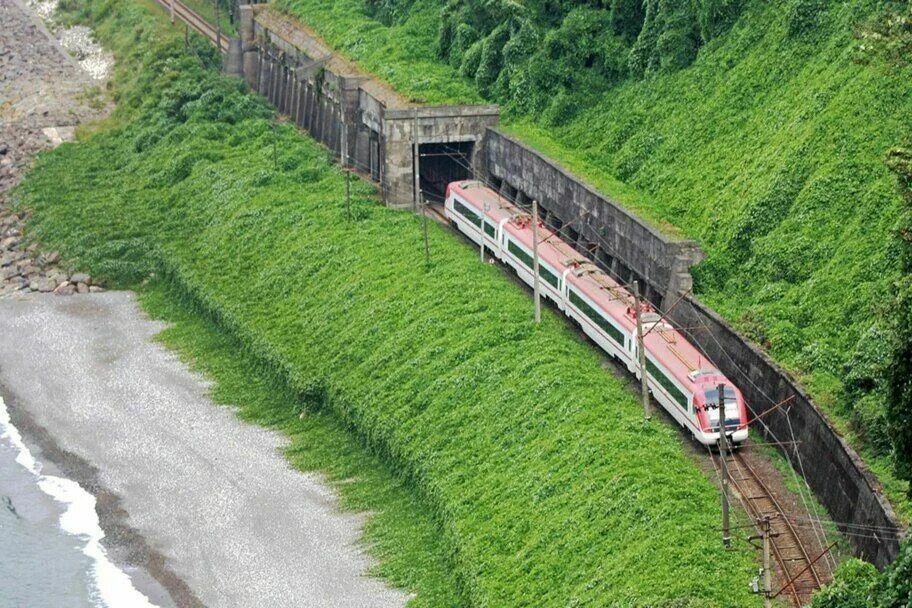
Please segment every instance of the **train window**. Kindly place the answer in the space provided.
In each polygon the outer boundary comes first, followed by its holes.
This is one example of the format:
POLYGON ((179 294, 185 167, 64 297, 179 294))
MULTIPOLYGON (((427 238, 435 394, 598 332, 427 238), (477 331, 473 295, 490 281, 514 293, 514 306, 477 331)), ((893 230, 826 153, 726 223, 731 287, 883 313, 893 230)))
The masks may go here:
MULTIPOLYGON (((532 256, 527 253, 511 240, 508 243, 508 250, 513 254, 528 268, 533 268, 534 262, 532 256)), ((539 275, 547 282, 554 287, 558 288, 558 277, 547 267, 540 261, 539 268, 539 275)))
MULTIPOLYGON (((712 408, 718 407, 718 388, 712 388, 703 392, 706 399, 706 406, 712 408)), ((730 404, 735 403, 737 398, 733 387, 726 385, 724 387, 724 396, 726 404, 730 404)))
POLYGON ((646 364, 648 374, 654 378, 669 394, 682 408, 689 411, 687 396, 681 391, 673 381, 669 378, 647 357, 646 364))
POLYGON ((613 339, 617 344, 624 345, 624 335, 607 319, 599 312, 585 301, 575 290, 571 289, 569 292, 570 301, 587 317, 595 323, 613 339))
POLYGON ((484 230, 486 234, 492 238, 496 238, 496 230, 495 226, 485 220, 484 225, 484 230))
POLYGON ((543 279, 551 285, 556 288, 558 287, 558 279, 556 275, 552 272, 547 267, 540 263, 539 268, 539 273, 543 279))
POLYGON ((532 257, 519 247, 514 241, 510 240, 508 243, 508 250, 520 260, 526 267, 531 268, 533 264, 532 257))
POLYGON ((481 218, 476 212, 460 202, 458 199, 454 199, 454 207, 457 212, 464 217, 477 226, 481 226, 481 218))
MULTIPOLYGON (((740 423, 740 412, 737 403, 737 399, 735 391, 733 387, 725 385, 724 389, 725 409, 725 422, 726 428, 736 428, 740 423)), ((718 391, 716 388, 703 391, 706 401, 706 408, 711 411, 718 408, 718 391)), ((713 426, 714 430, 718 430, 718 422, 713 426)))

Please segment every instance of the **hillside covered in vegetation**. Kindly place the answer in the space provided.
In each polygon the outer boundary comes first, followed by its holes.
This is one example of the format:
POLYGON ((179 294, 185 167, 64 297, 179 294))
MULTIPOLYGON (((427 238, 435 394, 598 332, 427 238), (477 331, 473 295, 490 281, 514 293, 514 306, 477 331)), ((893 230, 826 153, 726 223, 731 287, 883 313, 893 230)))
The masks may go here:
POLYGON ((802 0, 452 0, 445 5, 429 0, 278 0, 279 4, 320 32, 329 42, 416 99, 434 103, 488 99, 502 103, 508 131, 540 149, 667 232, 699 240, 708 257, 695 271, 696 293, 797 376, 873 465, 906 519, 912 512, 904 497, 910 485, 894 476, 893 452, 885 416, 889 370, 896 351, 894 287, 902 272, 897 235, 902 199, 885 161, 891 149, 909 140, 912 105, 912 72, 898 44, 883 44, 883 24, 910 10, 907 2, 802 0))
MULTIPOLYGON (((219 380, 219 401, 238 399, 245 416, 296 433, 291 456, 336 448, 332 433, 308 441, 302 429, 314 417, 329 417, 384 464, 424 509, 374 515, 387 529, 368 528, 367 542, 384 562, 410 563, 390 579, 417 593, 413 606, 538 606, 603 605, 606 597, 619 606, 749 606, 758 603, 745 584, 757 572, 754 550, 742 543, 726 552, 719 541, 720 508, 716 488, 685 452, 677 431, 661 423, 644 424, 638 401, 556 314, 546 313, 541 326, 533 324, 529 297, 497 268, 478 263, 477 253, 445 228, 430 226, 431 265, 424 266, 419 218, 381 206, 371 184, 355 183, 351 219, 344 203, 345 177, 326 150, 287 125, 278 125, 263 102, 209 67, 215 51, 193 43, 188 50, 160 10, 126 0, 86 0, 77 13, 117 55, 116 114, 73 142, 43 155, 17 194, 20 208, 30 210, 28 237, 58 249, 95 275, 142 290, 155 312, 179 322, 166 338, 219 380), (242 382, 256 371, 273 380, 242 382), (244 355, 240 363, 223 353, 228 349, 244 355), (281 410, 275 395, 295 404, 281 410)), ((332 478, 357 484, 364 471, 356 464, 332 478)), ((370 489, 372 511, 393 490, 375 483, 370 489)))

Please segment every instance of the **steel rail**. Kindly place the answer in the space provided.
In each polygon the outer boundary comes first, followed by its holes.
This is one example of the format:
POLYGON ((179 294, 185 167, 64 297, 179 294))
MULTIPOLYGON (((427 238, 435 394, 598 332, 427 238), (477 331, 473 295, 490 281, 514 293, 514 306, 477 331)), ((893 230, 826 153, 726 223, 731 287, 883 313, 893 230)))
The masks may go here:
POLYGON ((734 470, 740 471, 741 477, 732 476, 731 480, 748 510, 757 520, 770 516, 771 524, 777 528, 771 539, 771 546, 777 562, 783 573, 786 583, 777 595, 788 589, 795 606, 800 607, 810 600, 811 594, 823 585, 814 564, 816 560, 811 559, 800 538, 781 506, 759 476, 739 453, 733 453, 729 458, 734 470), (752 482, 761 493, 752 495, 746 485, 752 482), (808 573, 811 579, 801 583, 797 580, 808 573), (767 501, 770 509, 763 509, 759 503, 767 501), (786 551, 799 551, 797 557, 793 554, 787 555, 786 551))
POLYGON ((227 54, 229 43, 228 37, 223 34, 219 37, 216 27, 209 23, 206 19, 179 0, 156 0, 159 5, 170 12, 172 2, 173 2, 174 14, 177 17, 195 31, 205 37, 215 45, 220 40, 220 51, 227 54))

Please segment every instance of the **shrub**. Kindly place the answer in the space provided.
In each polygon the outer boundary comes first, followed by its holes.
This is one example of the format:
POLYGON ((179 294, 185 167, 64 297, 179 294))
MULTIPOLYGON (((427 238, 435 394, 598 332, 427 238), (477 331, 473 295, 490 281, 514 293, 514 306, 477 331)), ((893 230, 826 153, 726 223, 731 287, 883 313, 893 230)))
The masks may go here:
POLYGON ((369 15, 387 25, 397 22, 404 18, 408 13, 414 0, 364 0, 369 15))
POLYGON ((475 72, 475 84, 482 95, 490 98, 491 88, 497 79, 503 66, 502 55, 502 50, 509 39, 509 28, 504 25, 495 29, 482 43, 477 70, 475 72))
POLYGON ((545 124, 552 126, 560 126, 568 123, 576 114, 579 108, 578 101, 578 96, 568 92, 567 90, 560 90, 554 98, 544 113, 542 119, 545 124))
POLYGON ((850 559, 839 567, 832 582, 819 592, 815 594, 812 603, 812 608, 872 608, 871 600, 878 573, 875 566, 857 559, 850 559))

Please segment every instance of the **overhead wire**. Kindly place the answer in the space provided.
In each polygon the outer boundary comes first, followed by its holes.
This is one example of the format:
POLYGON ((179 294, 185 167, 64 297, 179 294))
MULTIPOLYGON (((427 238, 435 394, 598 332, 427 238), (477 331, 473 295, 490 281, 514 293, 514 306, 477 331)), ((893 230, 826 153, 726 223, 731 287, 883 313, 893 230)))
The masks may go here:
MULTIPOLYGON (((808 499, 805 495, 805 491, 810 492, 806 480, 806 474, 793 430, 791 434, 793 442, 795 457, 798 461, 797 468, 786 450, 784 450, 791 471, 797 483, 799 497, 805 510, 810 514, 812 510, 808 499), (798 469, 801 469, 801 476, 798 475, 798 469)), ((736 364, 731 356, 704 322, 698 327, 705 330, 734 367, 749 381, 751 385, 775 406, 780 405, 764 391, 736 364)), ((759 422, 769 436, 778 443, 783 443, 769 425, 759 418, 769 411, 759 414, 750 405, 746 404, 756 422, 759 422)), ((554 235, 559 235, 563 232, 563 228, 587 216, 589 212, 584 210, 579 216, 570 222, 565 223, 559 228, 551 224, 546 219, 542 219, 543 223, 552 231, 554 235)), ((814 526, 814 537, 821 547, 827 546, 826 533, 822 526, 818 527, 814 526)), ((610 253, 617 254, 613 249, 598 232, 593 231, 595 236, 610 253)), ((832 570, 835 566, 835 557, 827 554, 827 565, 832 570)), ((602 268, 623 285, 624 281, 609 268, 602 268)), ((519 203, 502 193, 498 192, 499 195, 516 205, 522 207, 519 203)), ((660 307, 654 306, 655 310, 664 318, 668 313, 662 311, 660 307)), ((482 177, 481 181, 490 187, 495 186, 488 180, 482 177)), ((711 360, 703 348, 697 343, 699 349, 707 359, 711 360)), ((630 267, 629 263, 620 255, 614 256, 630 267)), ((464 163, 462 166, 467 169, 474 175, 474 170, 464 163)), ((790 416, 785 416, 791 430, 790 416)), ((714 466, 718 478, 719 471, 713 459, 714 466)), ((692 328, 676 328, 680 330, 688 330, 692 328)))
MULTIPOLYGON (((786 421, 789 426, 795 453, 798 464, 797 468, 786 450, 784 450, 790 469, 798 484, 799 494, 808 517, 795 525, 813 528, 816 541, 826 547, 826 535, 821 518, 812 516, 812 510, 802 489, 811 492, 804 479, 805 471, 789 416, 786 411, 786 421), (797 470, 801 469, 801 478, 797 470)), ((705 323, 701 322, 698 326, 675 328, 690 334, 695 330, 704 330, 732 365, 755 390, 775 406, 779 405, 737 365, 731 355, 705 323)), ((867 538, 890 538, 901 535, 901 531, 877 527, 871 527, 865 531, 880 531, 882 535, 860 534, 858 524, 830 521, 842 529, 847 536, 867 538)), ((452 154, 447 154, 456 164, 465 169, 476 179, 492 189, 499 190, 491 181, 485 178, 479 179, 474 169, 467 161, 464 153, 444 145, 452 154)), ((560 227, 544 218, 539 220, 553 232, 546 240, 558 236, 563 236, 565 229, 589 216, 592 212, 584 210, 581 214, 569 222, 563 222, 560 227)), ((414 189, 384 181, 382 174, 379 183, 386 191, 407 196, 414 196, 414 189)), ((594 237, 600 242, 595 246, 602 246, 614 257, 630 267, 629 263, 596 231, 592 231, 594 237)), ((745 404, 768 436, 778 443, 784 444, 768 424, 760 419, 754 407, 745 404)), ((372 175, 373 168, 351 157, 346 157, 347 164, 359 168, 372 175)), ((626 282, 616 272, 603 266, 603 270, 619 283, 619 287, 626 287, 626 282)), ((721 485, 720 471, 710 447, 705 445, 714 467, 717 479, 721 485)), ((524 208, 523 204, 499 191, 500 196, 520 209, 524 208)), ((828 566, 835 567, 835 558, 828 554, 828 566)), ((707 359, 711 359, 697 341, 696 345, 707 359)), ((802 517, 783 513, 783 517, 791 518, 802 517)), ((660 308, 655 306, 655 310, 664 316, 660 308)))

